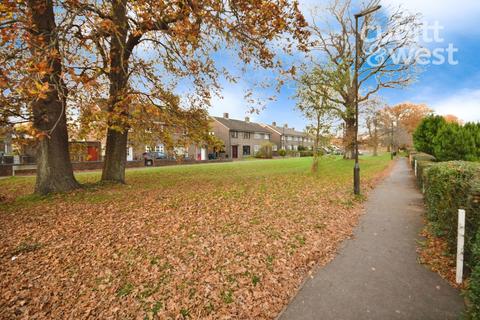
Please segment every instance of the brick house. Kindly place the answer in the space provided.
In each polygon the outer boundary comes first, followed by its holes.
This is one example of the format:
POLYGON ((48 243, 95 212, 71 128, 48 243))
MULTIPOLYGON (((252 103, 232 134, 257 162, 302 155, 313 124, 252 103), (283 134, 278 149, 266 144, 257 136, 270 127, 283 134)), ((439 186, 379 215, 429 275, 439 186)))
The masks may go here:
MULTIPOLYGON (((260 150, 261 146, 267 142, 271 142, 271 132, 261 125, 250 121, 250 120, 247 116, 243 122, 242 120, 230 119, 228 113, 224 113, 223 117, 212 117, 212 134, 224 142, 226 155, 230 159, 234 159, 252 156, 258 151, 260 150)), ((274 146, 274 151, 276 150, 274 146)))
MULTIPOLYGON (((157 156, 164 158, 173 159, 177 157, 190 160, 208 160, 208 148, 206 143, 185 143, 185 132, 180 128, 169 127, 172 141, 171 141, 170 145, 161 139, 159 138, 149 143, 146 143, 142 141, 136 141, 130 138, 127 149, 127 161, 142 160, 144 159, 144 153, 153 153, 157 156)), ((164 125, 161 125, 162 130, 164 130, 164 125)))
POLYGON ((295 128, 289 128, 287 124, 281 127, 277 126, 276 122, 274 122, 270 125, 263 125, 271 134, 271 138, 272 142, 277 146, 278 150, 298 150, 299 145, 308 149, 312 149, 314 144, 314 140, 311 136, 304 132, 296 131, 295 128))
POLYGON ((69 145, 70 157, 72 162, 98 161, 101 161, 102 155, 101 157, 102 150, 100 141, 69 141, 69 145))

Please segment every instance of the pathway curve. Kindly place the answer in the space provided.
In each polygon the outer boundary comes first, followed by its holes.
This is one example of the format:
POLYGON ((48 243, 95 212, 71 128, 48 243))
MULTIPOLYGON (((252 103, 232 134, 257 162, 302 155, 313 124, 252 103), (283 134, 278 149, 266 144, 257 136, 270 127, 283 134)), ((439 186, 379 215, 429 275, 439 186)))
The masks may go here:
POLYGON ((395 165, 390 176, 383 181, 376 189, 372 191, 366 204, 366 212, 362 217, 352 240, 346 241, 335 259, 307 281, 294 299, 279 318, 283 320, 313 319, 317 320, 398 319, 457 319, 463 310, 464 303, 459 293, 437 275, 418 263, 416 250, 418 235, 423 224, 422 215, 423 206, 422 196, 415 187, 411 171, 408 166, 406 159, 401 159, 395 165))

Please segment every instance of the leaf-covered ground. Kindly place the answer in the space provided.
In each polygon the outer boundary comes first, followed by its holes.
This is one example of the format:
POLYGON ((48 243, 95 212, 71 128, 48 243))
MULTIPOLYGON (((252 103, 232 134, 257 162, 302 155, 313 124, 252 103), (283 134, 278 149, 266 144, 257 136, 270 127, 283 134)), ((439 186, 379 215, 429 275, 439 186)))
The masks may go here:
POLYGON ((448 245, 446 239, 443 238, 436 235, 426 220, 426 225, 420 234, 425 240, 421 242, 417 249, 419 256, 419 261, 433 271, 437 273, 453 287, 460 288, 464 288, 467 283, 457 284, 456 281, 456 256, 448 252, 448 245))
MULTIPOLYGON (((31 195, 34 177, 0 179, 0 266, 0 318, 71 319, 99 318, 134 319, 154 318, 165 319, 272 319, 282 310, 310 270, 316 265, 328 262, 333 256, 340 241, 349 236, 361 210, 361 201, 351 195, 352 162, 334 158, 322 159, 318 176, 309 172, 311 157, 129 170, 127 174, 127 185, 97 185, 99 173, 83 173, 76 176, 87 187, 83 190, 44 198, 31 195)), ((373 185, 386 169, 389 162, 388 156, 362 158, 361 167, 364 190, 373 185)))

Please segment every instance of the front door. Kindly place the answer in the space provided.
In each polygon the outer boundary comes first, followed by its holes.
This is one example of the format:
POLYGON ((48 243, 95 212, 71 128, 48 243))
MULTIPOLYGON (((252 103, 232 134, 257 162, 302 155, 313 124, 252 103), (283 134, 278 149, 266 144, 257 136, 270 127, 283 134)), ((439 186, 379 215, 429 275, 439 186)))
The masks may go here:
POLYGON ((232 158, 236 159, 237 157, 238 159, 238 146, 232 146, 232 158))

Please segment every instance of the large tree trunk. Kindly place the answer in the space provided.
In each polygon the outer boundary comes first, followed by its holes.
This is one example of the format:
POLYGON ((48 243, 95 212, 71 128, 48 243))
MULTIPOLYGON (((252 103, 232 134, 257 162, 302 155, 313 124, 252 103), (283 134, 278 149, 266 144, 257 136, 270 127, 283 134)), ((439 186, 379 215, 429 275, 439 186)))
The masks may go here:
POLYGON ((355 122, 355 118, 353 117, 348 117, 344 119, 345 121, 345 126, 344 143, 345 152, 344 155, 344 159, 353 159, 355 155, 355 129, 356 131, 355 122))
POLYGON ((35 192, 41 194, 47 194, 53 192, 64 192, 80 187, 74 177, 68 147, 68 134, 66 120, 66 99, 67 89, 60 77, 62 70, 61 56, 52 51, 52 46, 58 53, 58 44, 55 33, 56 27, 54 17, 53 5, 51 0, 29 0, 28 5, 32 19, 32 54, 47 59, 47 63, 52 69, 41 80, 41 82, 50 84, 44 97, 40 97, 31 103, 33 114, 33 125, 35 129, 43 133, 37 149, 37 174, 35 192))
POLYGON ((128 62, 131 52, 127 47, 128 22, 126 4, 126 0, 116 0, 112 2, 112 13, 113 21, 116 27, 115 32, 111 37, 110 60, 110 67, 109 79, 110 83, 109 96, 109 112, 114 113, 113 120, 109 120, 109 127, 107 131, 107 135, 106 150, 102 175, 102 181, 125 182, 125 172, 127 151, 128 135, 128 125, 125 120, 128 116, 128 105, 122 105, 123 95, 127 88, 129 63, 128 62), (120 132, 119 128, 123 129, 120 132))
POLYGON ((102 174, 102 181, 111 181, 123 183, 125 182, 125 169, 126 165, 127 149, 128 131, 121 132, 114 129, 109 128, 107 132, 106 153, 102 174))
POLYGON ((320 135, 320 117, 321 116, 317 115, 317 124, 314 144, 313 157, 313 161, 311 169, 312 173, 316 173, 318 172, 318 168, 319 154, 318 154, 320 135))
POLYGON ((348 99, 345 103, 345 113, 343 119, 345 123, 345 130, 343 140, 345 151, 344 155, 344 159, 353 159, 355 155, 355 134, 356 130, 355 111, 355 98, 356 94, 352 87, 348 99))

